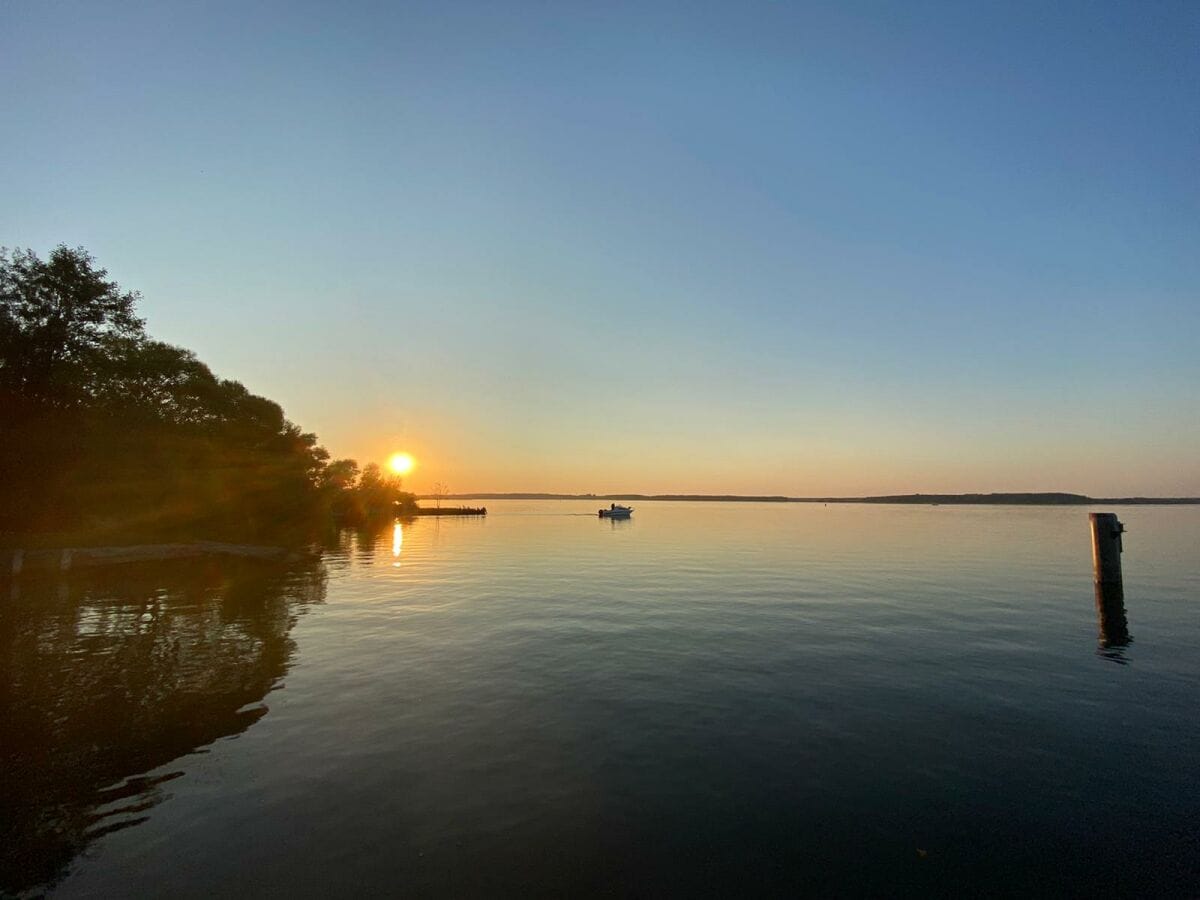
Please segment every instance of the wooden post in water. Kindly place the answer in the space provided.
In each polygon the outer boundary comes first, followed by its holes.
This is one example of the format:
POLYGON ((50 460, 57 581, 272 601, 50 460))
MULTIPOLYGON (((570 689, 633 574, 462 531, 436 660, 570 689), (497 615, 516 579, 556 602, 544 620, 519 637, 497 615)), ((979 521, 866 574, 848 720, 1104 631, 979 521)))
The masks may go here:
POLYGON ((1090 513, 1095 595, 1101 642, 1104 646, 1124 646, 1130 642, 1124 601, 1121 562, 1123 525, 1114 513, 1090 513))

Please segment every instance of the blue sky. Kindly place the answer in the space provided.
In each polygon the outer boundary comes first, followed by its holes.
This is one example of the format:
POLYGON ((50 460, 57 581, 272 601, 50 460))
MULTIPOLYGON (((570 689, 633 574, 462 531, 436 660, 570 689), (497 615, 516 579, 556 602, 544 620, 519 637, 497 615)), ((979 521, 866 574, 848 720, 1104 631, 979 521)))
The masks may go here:
POLYGON ((0 244, 46 251, 59 242, 87 246, 124 286, 141 290, 151 333, 193 349, 217 371, 277 400, 336 454, 367 460, 408 448, 420 459, 414 487, 441 480, 460 490, 617 490, 837 494, 927 490, 1075 490, 1091 493, 1200 494, 1200 7, 1193 3, 621 4, 94 4, 6 3, 1 45, 0 244))

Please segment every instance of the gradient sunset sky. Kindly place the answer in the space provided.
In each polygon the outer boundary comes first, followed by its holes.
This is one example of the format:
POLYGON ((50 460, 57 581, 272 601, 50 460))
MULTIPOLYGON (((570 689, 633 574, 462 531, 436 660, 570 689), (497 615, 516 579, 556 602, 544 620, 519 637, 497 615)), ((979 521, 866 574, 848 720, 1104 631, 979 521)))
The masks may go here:
POLYGON ((8 0, 0 30, 0 244, 47 252, 57 243, 86 246, 123 286, 141 291, 150 334, 195 350, 215 371, 275 400, 335 455, 382 461, 392 450, 409 450, 420 462, 408 485, 422 491, 443 480, 452 490, 617 491, 844 495, 922 491, 1067 490, 1099 495, 1200 493, 1200 3, 1080 3, 111 3, 8 0))

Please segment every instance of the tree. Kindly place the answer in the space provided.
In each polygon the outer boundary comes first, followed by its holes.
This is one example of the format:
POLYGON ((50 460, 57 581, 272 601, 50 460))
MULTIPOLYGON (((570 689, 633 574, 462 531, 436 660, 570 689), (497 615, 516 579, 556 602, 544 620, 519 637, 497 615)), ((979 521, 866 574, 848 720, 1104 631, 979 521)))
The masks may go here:
POLYGON ((416 505, 414 495, 403 491, 401 477, 394 475, 385 475, 378 464, 370 463, 363 467, 356 492, 359 508, 364 518, 389 517, 413 511, 416 505))
POLYGON ((341 459, 330 462, 325 466, 323 474, 323 485, 332 490, 339 491, 351 490, 355 487, 359 474, 359 468, 357 462, 352 459, 341 459))
POLYGON ((439 481, 435 483, 433 490, 436 506, 440 509, 441 500, 444 499, 448 491, 448 486, 439 481))
MULTIPOLYGON (((120 289, 84 250, 59 247, 44 262, 31 251, 0 252, 0 421, 7 439, 0 442, 0 530, 78 530, 117 537, 256 536, 304 528, 329 494, 326 486, 357 474, 352 461, 326 474, 327 453, 314 436, 286 419, 281 406, 215 374, 190 351, 148 338, 133 308, 140 295, 120 289)), ((343 494, 349 484, 331 490, 343 494)))
POLYGON ((0 250, 0 390, 9 402, 60 406, 80 403, 88 366, 112 338, 141 339, 144 322, 133 313, 139 294, 122 291, 82 248, 70 249, 60 244, 45 262, 30 250, 0 250))

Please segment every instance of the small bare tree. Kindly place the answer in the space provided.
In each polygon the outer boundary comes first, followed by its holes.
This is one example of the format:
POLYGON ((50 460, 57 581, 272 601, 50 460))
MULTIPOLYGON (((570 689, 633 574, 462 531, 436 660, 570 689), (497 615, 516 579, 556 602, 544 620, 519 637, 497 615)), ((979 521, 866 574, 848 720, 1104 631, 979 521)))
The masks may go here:
POLYGON ((440 509, 441 500, 445 497, 448 492, 448 486, 439 481, 440 482, 435 483, 433 490, 434 498, 438 509, 440 509))

